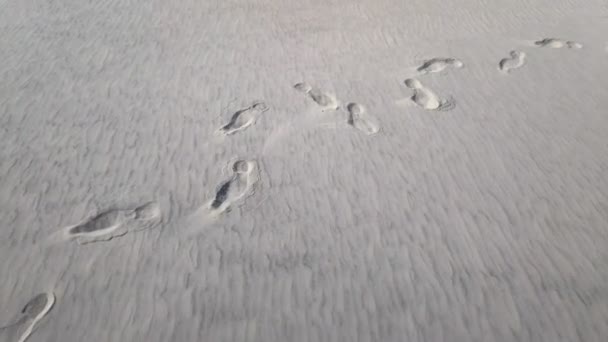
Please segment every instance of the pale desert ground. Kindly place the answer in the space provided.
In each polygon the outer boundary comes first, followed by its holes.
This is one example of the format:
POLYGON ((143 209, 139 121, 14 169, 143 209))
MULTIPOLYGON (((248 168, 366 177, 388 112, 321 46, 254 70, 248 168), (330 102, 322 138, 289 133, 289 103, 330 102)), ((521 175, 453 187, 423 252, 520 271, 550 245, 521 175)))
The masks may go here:
POLYGON ((0 328, 0 341, 126 341, 278 341, 480 341, 608 341, 608 2, 595 0, 268 0, 184 1, 0 0, 0 328))

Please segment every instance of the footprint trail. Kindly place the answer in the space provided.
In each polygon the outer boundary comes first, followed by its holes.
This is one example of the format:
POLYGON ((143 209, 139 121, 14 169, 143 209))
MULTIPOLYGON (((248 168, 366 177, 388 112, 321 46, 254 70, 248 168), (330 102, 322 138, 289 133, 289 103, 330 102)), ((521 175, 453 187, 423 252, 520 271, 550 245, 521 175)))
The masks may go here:
POLYGON ((499 70, 505 73, 510 73, 511 70, 517 69, 521 67, 525 64, 526 56, 525 52, 517 51, 510 51, 510 57, 504 58, 499 62, 499 70))

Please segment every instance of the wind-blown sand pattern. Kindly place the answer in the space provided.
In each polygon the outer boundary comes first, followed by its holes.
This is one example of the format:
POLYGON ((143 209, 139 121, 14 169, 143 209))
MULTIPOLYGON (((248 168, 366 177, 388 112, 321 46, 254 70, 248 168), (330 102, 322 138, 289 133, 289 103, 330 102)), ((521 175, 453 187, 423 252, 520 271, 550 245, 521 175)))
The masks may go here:
POLYGON ((391 0, 61 1, 12 0, 0 5, 0 342, 208 342, 306 342, 310 341, 453 342, 605 342, 608 335, 608 101, 606 94, 608 9, 601 0, 391 0))

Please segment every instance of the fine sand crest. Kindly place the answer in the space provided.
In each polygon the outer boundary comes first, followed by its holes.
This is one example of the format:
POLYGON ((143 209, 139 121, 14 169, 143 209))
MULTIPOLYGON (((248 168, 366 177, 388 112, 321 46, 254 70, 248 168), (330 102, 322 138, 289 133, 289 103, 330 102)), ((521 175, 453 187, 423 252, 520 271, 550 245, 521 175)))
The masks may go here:
POLYGON ((374 118, 370 116, 366 113, 366 109, 361 105, 357 103, 349 103, 347 106, 348 116, 347 123, 351 126, 357 129, 367 135, 373 135, 379 132, 380 129, 379 125, 374 118))
POLYGON ((547 38, 534 42, 534 45, 541 47, 555 48, 582 49, 583 45, 580 43, 572 41, 569 41, 557 38, 547 38))
POLYGON ((161 213, 160 208, 156 202, 150 202, 133 209, 109 209, 98 214, 77 224, 64 229, 65 236, 69 239, 75 239, 79 244, 84 244, 101 241, 108 241, 116 237, 122 236, 131 231, 137 231, 151 228, 160 223, 161 217, 161 213))
POLYGON ((510 73, 511 70, 517 69, 521 67, 525 64, 526 54, 525 52, 514 50, 510 52, 510 56, 502 59, 499 63, 499 70, 505 73, 510 73))
POLYGON ((52 308, 56 300, 55 295, 51 292, 46 292, 34 296, 23 308, 14 322, 4 327, 0 328, 0 337, 5 336, 7 342, 10 341, 22 342, 26 341, 35 329, 36 329, 38 322, 48 314, 52 308))
POLYGON ((433 91, 423 85, 420 81, 416 79, 411 78, 404 81, 407 87, 413 90, 413 94, 410 98, 411 101, 420 107, 427 110, 440 111, 447 111, 452 109, 456 106, 454 100, 450 99, 451 100, 442 99, 433 91))
POLYGON ((316 105, 306 110, 294 119, 281 124, 270 133, 262 149, 262 154, 266 154, 275 146, 280 142, 288 138, 296 132, 316 128, 320 128, 335 129, 344 124, 343 118, 340 117, 341 112, 337 111, 340 107, 339 102, 335 96, 321 91, 304 82, 299 82, 292 87, 297 91, 307 95, 316 105))
POLYGON ((230 121, 219 129, 219 132, 225 135, 231 135, 247 128, 255 123, 257 119, 261 114, 270 108, 263 102, 257 102, 246 108, 240 110, 234 113, 231 118, 230 121))
POLYGON ((456 69, 463 68, 465 63, 455 58, 434 58, 432 59, 426 60, 423 64, 416 69, 420 74, 438 73, 443 71, 450 67, 456 69))
POLYGON ((326 93, 304 82, 301 82, 294 85, 294 89, 298 91, 308 95, 317 105, 321 107, 322 111, 332 110, 336 110, 339 108, 339 104, 335 96, 326 93))

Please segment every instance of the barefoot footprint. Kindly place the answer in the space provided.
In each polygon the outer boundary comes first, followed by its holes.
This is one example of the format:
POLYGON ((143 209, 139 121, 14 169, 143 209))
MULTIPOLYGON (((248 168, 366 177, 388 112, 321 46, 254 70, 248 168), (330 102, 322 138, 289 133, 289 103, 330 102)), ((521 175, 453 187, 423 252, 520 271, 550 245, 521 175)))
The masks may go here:
POLYGON ((331 110, 337 110, 339 106, 338 102, 335 97, 329 94, 325 93, 318 89, 311 86, 305 82, 301 82, 294 85, 294 89, 298 91, 306 94, 318 105, 322 108, 322 111, 331 110))
POLYGON ((213 197, 191 214, 186 217, 182 225, 186 234, 191 234, 195 235, 201 233, 201 227, 216 223, 222 214, 229 211, 236 206, 243 205, 246 199, 254 194, 255 187, 260 178, 260 172, 258 162, 254 160, 238 160, 229 164, 230 170, 230 177, 219 185, 216 189, 213 197))
POLYGON ((449 67, 452 67, 456 69, 462 68, 464 66, 463 62, 457 59, 453 58, 434 58, 424 62, 421 66, 416 69, 422 74, 434 73, 438 73, 443 71, 449 67))
POLYGON ((367 115, 365 108, 361 105, 357 103, 351 103, 347 105, 348 117, 347 123, 353 127, 357 129, 367 135, 371 135, 375 134, 379 132, 379 126, 375 119, 367 115))
POLYGON ((554 38, 545 38, 534 43, 535 45, 540 47, 557 48, 563 48, 565 47, 571 49, 580 49, 584 46, 583 45, 577 42, 571 41, 567 41, 562 39, 554 38))
POLYGON ((499 63, 499 70, 503 72, 508 73, 512 70, 522 67, 525 63, 526 55, 524 52, 514 50, 510 52, 510 57, 502 59, 499 63))
POLYGON ((245 129, 254 124, 261 113, 266 112, 269 108, 265 103, 261 102, 257 102, 247 108, 240 110, 233 114, 230 121, 225 125, 218 130, 225 135, 231 135, 237 132, 245 129))
POLYGON ((257 163, 252 160, 237 160, 232 166, 232 177, 219 186, 214 197, 209 204, 209 209, 212 213, 217 214, 224 212, 239 201, 250 195, 252 192, 254 184, 258 181, 257 172, 257 163))
POLYGON ((455 106, 455 102, 452 100, 446 100, 440 99, 440 97, 431 90, 423 85, 419 80, 415 79, 405 79, 405 84, 408 88, 412 89, 414 93, 410 99, 416 104, 421 107, 427 110, 443 111, 452 110, 455 106))
POLYGON ((297 117, 282 124, 277 127, 271 132, 266 141, 262 150, 263 155, 268 153, 271 149, 282 141, 289 138, 293 134, 299 131, 321 128, 326 129, 335 129, 344 125, 344 119, 341 112, 337 111, 340 107, 339 102, 334 96, 323 92, 313 87, 307 83, 301 82, 292 86, 295 90, 304 94, 318 105, 307 109, 297 117))
POLYGON ((137 231, 151 228, 160 223, 161 213, 158 204, 154 202, 150 202, 134 209, 111 209, 103 212, 78 224, 65 229, 66 234, 69 239, 76 239, 80 244, 84 244, 101 241, 108 241, 116 237, 122 236, 131 231, 137 231))
POLYGON ((7 333, 8 337, 7 341, 25 342, 36 328, 39 321, 49 313, 55 302, 55 296, 52 292, 40 293, 34 297, 24 306, 15 322, 4 327, 0 328, 0 332, 7 333))

